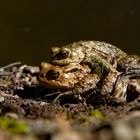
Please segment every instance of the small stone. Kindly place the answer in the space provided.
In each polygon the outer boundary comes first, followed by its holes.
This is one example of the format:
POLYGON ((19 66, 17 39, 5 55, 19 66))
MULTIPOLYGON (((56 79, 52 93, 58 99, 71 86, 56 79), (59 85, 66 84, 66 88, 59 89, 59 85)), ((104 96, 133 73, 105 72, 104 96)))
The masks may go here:
POLYGON ((19 118, 17 114, 12 112, 7 112, 5 115, 5 117, 14 119, 18 119, 19 118))
POLYGON ((40 73, 39 72, 39 67, 35 66, 27 66, 23 69, 26 71, 31 73, 32 74, 40 73))
POLYGON ((3 96, 0 96, 0 102, 3 102, 5 100, 3 96))
POLYGON ((46 102, 41 102, 40 105, 43 106, 47 104, 46 102))
POLYGON ((78 133, 70 131, 66 132, 64 132, 57 134, 52 137, 52 140, 83 140, 83 139, 78 133))

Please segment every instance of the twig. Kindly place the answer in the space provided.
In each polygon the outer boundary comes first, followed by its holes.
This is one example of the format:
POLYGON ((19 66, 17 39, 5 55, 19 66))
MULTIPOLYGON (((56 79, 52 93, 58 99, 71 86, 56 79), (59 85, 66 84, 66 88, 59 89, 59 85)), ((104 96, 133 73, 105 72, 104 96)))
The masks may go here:
POLYGON ((46 98, 47 97, 51 97, 57 95, 58 95, 62 92, 59 91, 57 92, 55 92, 48 94, 45 95, 36 99, 36 100, 40 100, 46 98))
POLYGON ((9 76, 13 74, 10 72, 6 72, 5 69, 7 69, 21 64, 21 62, 16 62, 12 63, 2 67, 0 67, 0 76, 9 76))
POLYGON ((4 71, 4 69, 10 68, 21 64, 21 62, 16 62, 12 63, 2 67, 0 67, 0 71, 4 71))
POLYGON ((9 76, 13 73, 10 72, 0 71, 0 76, 9 76))

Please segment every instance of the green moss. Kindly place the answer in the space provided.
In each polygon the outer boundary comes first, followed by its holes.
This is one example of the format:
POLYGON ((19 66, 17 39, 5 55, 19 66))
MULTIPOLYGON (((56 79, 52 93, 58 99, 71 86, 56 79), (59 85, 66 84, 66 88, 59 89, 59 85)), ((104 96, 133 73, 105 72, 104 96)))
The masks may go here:
POLYGON ((83 122, 87 122, 89 117, 89 116, 84 115, 80 117, 80 120, 83 122))
POLYGON ((98 109, 93 110, 91 112, 91 116, 95 116, 94 117, 101 120, 105 120, 106 119, 104 114, 98 109))
POLYGON ((0 82, 4 84, 8 85, 13 83, 12 78, 8 76, 7 76, 0 78, 0 82))
POLYGON ((23 121, 13 119, 5 118, 1 117, 0 120, 0 128, 4 129, 12 133, 18 133, 16 134, 21 133, 28 133, 30 130, 23 121))

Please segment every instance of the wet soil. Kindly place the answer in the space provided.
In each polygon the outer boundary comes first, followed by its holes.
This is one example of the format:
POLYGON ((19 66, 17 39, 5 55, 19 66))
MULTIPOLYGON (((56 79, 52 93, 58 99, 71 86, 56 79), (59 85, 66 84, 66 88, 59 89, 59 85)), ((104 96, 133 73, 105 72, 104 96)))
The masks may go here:
POLYGON ((95 103, 93 104, 77 103, 71 99, 71 101, 67 103, 68 99, 61 99, 61 102, 52 102, 53 98, 59 94, 59 91, 54 91, 48 90, 40 85, 37 80, 38 72, 39 71, 38 67, 32 66, 22 65, 14 65, 1 69, 0 84, 0 118, 7 118, 5 121, 14 120, 17 122, 21 121, 24 122, 26 127, 29 128, 29 131, 19 132, 14 133, 10 130, 17 126, 9 125, 7 127, 3 127, 3 122, 0 121, 0 140, 23 139, 48 140, 66 140, 64 139, 73 140, 90 140, 94 139, 103 140, 115 140, 131 138, 140 138, 140 136, 136 133, 140 128, 140 99, 138 98, 128 103, 121 105, 113 104, 108 102, 103 104, 95 103), (126 132, 120 131, 121 129, 126 131, 126 132), (127 131, 128 135, 125 135, 127 131), (53 95, 55 96, 48 96, 53 95))

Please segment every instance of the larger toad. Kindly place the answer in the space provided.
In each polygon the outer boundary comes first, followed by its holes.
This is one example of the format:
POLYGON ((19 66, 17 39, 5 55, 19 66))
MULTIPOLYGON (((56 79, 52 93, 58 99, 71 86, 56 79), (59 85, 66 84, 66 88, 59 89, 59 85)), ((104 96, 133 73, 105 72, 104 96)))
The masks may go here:
POLYGON ((60 47, 53 47, 51 51, 52 53, 52 58, 51 62, 56 65, 67 65, 71 63, 78 64, 87 64, 91 67, 92 71, 96 73, 101 77, 103 76, 110 71, 111 67, 113 67, 120 71, 125 71, 126 67, 133 65, 137 65, 138 62, 139 64, 140 57, 135 55, 128 55, 120 49, 108 43, 103 42, 99 41, 78 41, 80 42, 76 42, 60 47))

